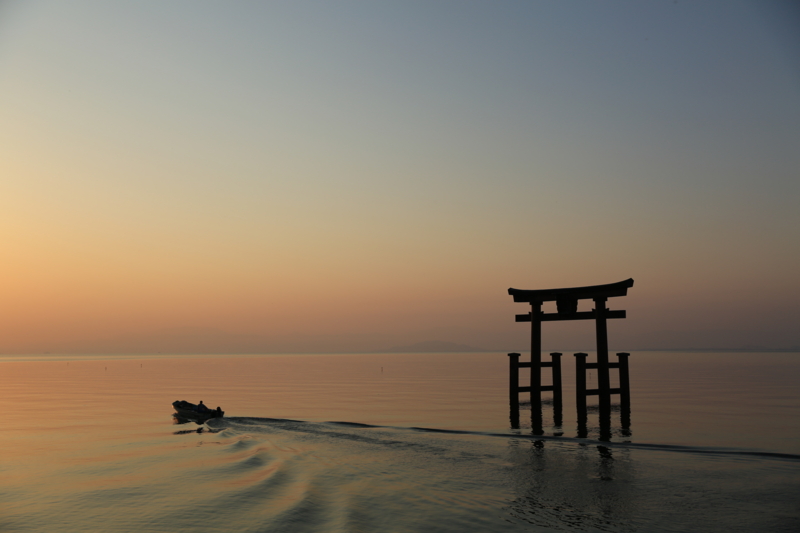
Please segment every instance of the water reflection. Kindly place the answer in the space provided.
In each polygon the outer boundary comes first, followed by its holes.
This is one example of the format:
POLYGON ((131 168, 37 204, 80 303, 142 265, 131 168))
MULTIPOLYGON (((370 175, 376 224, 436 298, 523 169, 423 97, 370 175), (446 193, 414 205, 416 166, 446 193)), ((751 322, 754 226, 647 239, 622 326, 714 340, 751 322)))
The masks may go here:
POLYGON ((195 433, 200 434, 204 432, 205 428, 201 427, 202 428, 193 429, 181 430, 173 432, 174 435, 180 435, 191 434, 195 433))
POLYGON ((181 417, 176 414, 172 414, 173 420, 173 424, 179 424, 177 425, 183 424, 194 423, 198 425, 202 425, 205 423, 203 422, 196 421, 181 417))
POLYGON ((530 401, 519 401, 516 407, 512 404, 509 412, 510 428, 515 430, 521 428, 520 419, 520 410, 524 410, 531 409, 531 426, 533 435, 545 435, 543 406, 552 406, 553 419, 552 428, 552 434, 555 436, 560 436, 564 434, 563 427, 563 408, 561 404, 552 399, 543 399, 538 409, 532 409, 530 401))
POLYGON ((203 422, 199 422, 181 417, 174 413, 172 414, 172 421, 173 425, 182 425, 192 423, 202 426, 195 429, 186 429, 173 432, 174 435, 180 435, 196 433, 198 434, 207 433, 217 433, 223 430, 221 429, 216 429, 205 426, 203 422))
POLYGON ((511 460, 518 466, 511 473, 514 496, 508 507, 509 513, 516 518, 540 527, 552 527, 556 524, 563 528, 583 530, 590 529, 623 531, 632 530, 637 497, 634 491, 635 471, 628 450, 613 450, 601 445, 580 444, 577 451, 565 449, 560 443, 537 440, 530 443, 515 441, 509 442, 509 452, 511 460))
MULTIPOLYGON (((580 438, 594 438, 600 441, 609 442, 616 436, 626 440, 632 436, 631 425, 631 411, 629 406, 623 405, 612 405, 609 413, 601 412, 599 405, 587 406, 584 417, 579 409, 575 437, 580 438), (597 426, 589 426, 589 419, 597 416, 597 426)), ((519 409, 511 408, 510 413, 510 429, 516 433, 525 427, 520 423, 519 410, 532 410, 531 417, 530 434, 537 436, 551 435, 564 436, 562 411, 555 406, 553 409, 552 426, 545 427, 545 407, 554 405, 552 400, 543 400, 538 408, 531 408, 531 402, 519 402, 519 409)))
POLYGON ((632 436, 631 425, 631 416, 630 407, 625 405, 612 405, 609 413, 602 413, 598 405, 587 406, 587 416, 579 416, 578 421, 576 434, 578 438, 587 438, 596 431, 598 441, 610 442, 615 435, 624 438, 628 438, 632 436), (590 431, 588 424, 588 413, 594 414, 598 414, 598 426, 590 431), (617 418, 619 421, 620 428, 616 432, 612 429, 617 418))

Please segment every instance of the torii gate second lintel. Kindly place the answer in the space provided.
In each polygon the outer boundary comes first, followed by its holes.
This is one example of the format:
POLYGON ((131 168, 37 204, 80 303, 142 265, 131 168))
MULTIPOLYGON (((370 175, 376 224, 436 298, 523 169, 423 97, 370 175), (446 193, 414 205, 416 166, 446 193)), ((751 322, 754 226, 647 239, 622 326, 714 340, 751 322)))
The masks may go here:
POLYGON ((627 291, 635 282, 631 278, 620 282, 610 284, 581 287, 538 290, 525 290, 510 288, 508 292, 516 302, 531 304, 531 313, 516 316, 516 322, 531 322, 531 394, 532 414, 537 418, 541 418, 541 411, 536 409, 533 405, 541 405, 541 366, 541 322, 592 319, 596 321, 598 385, 601 415, 610 413, 610 389, 607 328, 606 319, 626 318, 625 310, 608 310, 605 305, 608 298, 628 295, 627 291), (577 312, 578 300, 589 299, 595 301, 595 309, 587 312, 577 312), (542 313, 542 303, 555 300, 557 307, 557 313, 542 313))

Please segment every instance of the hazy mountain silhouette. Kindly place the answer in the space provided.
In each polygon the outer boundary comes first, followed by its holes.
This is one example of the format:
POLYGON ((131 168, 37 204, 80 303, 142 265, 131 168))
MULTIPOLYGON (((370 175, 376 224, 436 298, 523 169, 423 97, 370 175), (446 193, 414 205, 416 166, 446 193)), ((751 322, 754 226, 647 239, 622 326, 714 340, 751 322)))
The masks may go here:
POLYGON ((204 327, 183 327, 149 331, 132 332, 104 338, 86 339, 61 344, 54 347, 47 346, 33 352, 112 354, 205 354, 320 353, 455 352, 484 352, 482 348, 442 341, 431 341, 394 347, 387 350, 381 348, 403 340, 402 335, 370 334, 299 334, 295 332, 281 333, 247 334, 235 333, 204 327))
MULTIPOLYGON (((419 332, 397 332, 323 333, 288 331, 265 331, 261 333, 237 333, 205 327, 180 327, 122 333, 106 337, 59 341, 56 337, 43 339, 32 345, 3 345, 4 339, 0 339, 0 352, 20 354, 43 353, 106 354, 207 354, 328 353, 444 353, 509 352, 530 353, 529 331, 525 327, 514 330, 478 331, 467 328, 434 328, 419 332), (467 344, 437 340, 414 342, 417 338, 462 338, 467 344), (474 346, 490 346, 489 350, 474 346)), ((799 352, 800 348, 796 339, 790 339, 769 337, 765 332, 720 330, 686 331, 646 330, 620 333, 614 340, 618 349, 631 352, 651 350, 684 351, 764 351, 799 352)), ((569 331, 569 335, 549 335, 542 351, 556 351, 567 353, 593 350, 595 328, 582 328, 569 331)))
POLYGON ((396 346, 382 351, 392 353, 412 353, 435 352, 484 352, 484 349, 451 342, 434 340, 435 341, 426 341, 404 346, 396 346))

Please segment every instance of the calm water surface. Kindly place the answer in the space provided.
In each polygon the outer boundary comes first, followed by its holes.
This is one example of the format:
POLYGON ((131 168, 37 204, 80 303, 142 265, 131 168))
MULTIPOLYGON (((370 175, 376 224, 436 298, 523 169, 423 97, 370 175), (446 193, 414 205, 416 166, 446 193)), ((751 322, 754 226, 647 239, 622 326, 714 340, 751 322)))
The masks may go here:
POLYGON ((610 442, 598 442, 597 414, 590 414, 590 439, 576 439, 573 362, 565 355, 564 426, 554 428, 550 408, 545 406, 546 436, 532 437, 529 426, 511 431, 508 422, 506 354, 412 354, 174 357, 54 357, 26 358, 0 357, 0 396, 5 414, 0 459, 0 531, 669 531, 800 531, 800 356, 796 354, 707 354, 645 352, 631 355, 632 435, 615 434, 610 442), (174 423, 170 403, 178 398, 224 408, 227 416, 203 426, 174 423))

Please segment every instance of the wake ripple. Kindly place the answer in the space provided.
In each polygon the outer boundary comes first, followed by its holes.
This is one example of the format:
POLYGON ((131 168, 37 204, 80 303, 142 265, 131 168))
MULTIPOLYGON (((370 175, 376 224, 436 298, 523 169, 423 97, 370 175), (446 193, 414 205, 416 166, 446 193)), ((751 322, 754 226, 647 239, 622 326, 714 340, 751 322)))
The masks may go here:
POLYGON ((213 428, 223 429, 225 422, 250 426, 269 425, 291 430, 308 431, 314 426, 344 427, 354 429, 380 429, 441 434, 466 435, 533 441, 547 441, 563 443, 573 443, 586 446, 590 444, 608 448, 645 450, 708 455, 742 457, 790 461, 800 461, 800 454, 795 454, 736 448, 726 448, 654 443, 617 442, 559 436, 532 435, 513 433, 504 433, 435 428, 379 425, 344 421, 312 422, 300 420, 256 417, 229 417, 209 421, 213 428))

